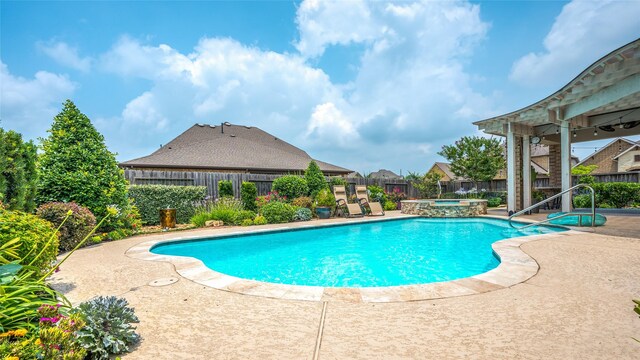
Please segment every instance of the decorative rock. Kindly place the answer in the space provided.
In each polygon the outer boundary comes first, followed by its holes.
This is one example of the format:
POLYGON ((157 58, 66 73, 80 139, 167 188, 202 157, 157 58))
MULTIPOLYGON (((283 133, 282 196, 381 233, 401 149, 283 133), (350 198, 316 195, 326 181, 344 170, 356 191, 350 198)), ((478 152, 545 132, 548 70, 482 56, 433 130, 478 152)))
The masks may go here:
POLYGON ((452 200, 408 200, 402 201, 401 212, 405 214, 418 215, 426 217, 433 217, 437 218, 446 217, 472 217, 487 214, 487 200, 480 199, 452 200))
POLYGON ((206 227, 218 227, 223 226, 223 221, 217 220, 208 220, 210 221, 206 221, 205 224, 206 227))

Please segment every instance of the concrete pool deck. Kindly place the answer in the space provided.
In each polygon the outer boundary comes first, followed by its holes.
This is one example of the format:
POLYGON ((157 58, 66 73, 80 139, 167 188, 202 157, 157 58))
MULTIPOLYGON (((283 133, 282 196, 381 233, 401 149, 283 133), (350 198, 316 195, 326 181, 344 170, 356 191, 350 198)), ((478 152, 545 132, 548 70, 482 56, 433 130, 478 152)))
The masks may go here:
MULTIPOLYGON (((243 231, 248 228, 205 229, 135 237, 78 250, 51 280, 75 304, 99 295, 115 295, 125 297, 135 309, 141 321, 137 328, 144 341, 125 359, 239 359, 355 359, 490 358, 547 359, 602 358, 631 359, 637 356, 640 346, 632 337, 640 338, 640 319, 633 311, 632 299, 640 296, 640 217, 609 217, 609 223, 594 233, 586 232, 555 236, 521 244, 521 249, 536 260, 540 267, 537 274, 524 282, 504 289, 468 296, 408 302, 382 303, 357 303, 346 301, 301 301, 249 296, 216 289, 193 282, 178 275, 174 266, 168 262, 146 261, 126 256, 125 252, 136 245, 158 237, 201 236, 243 231), (598 232, 618 222, 625 224, 623 237, 598 232)), ((362 219, 331 219, 313 224, 358 221, 362 219)), ((387 217, 404 216, 396 212, 389 212, 387 217)))

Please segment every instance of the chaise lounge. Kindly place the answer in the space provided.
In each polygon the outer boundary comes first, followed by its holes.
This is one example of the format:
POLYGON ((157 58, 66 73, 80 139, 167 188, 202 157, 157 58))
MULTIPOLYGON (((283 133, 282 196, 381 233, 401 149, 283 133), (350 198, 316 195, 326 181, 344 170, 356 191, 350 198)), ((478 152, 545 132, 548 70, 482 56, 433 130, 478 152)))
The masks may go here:
POLYGON ((355 189, 356 191, 356 196, 360 205, 366 208, 370 211, 368 215, 373 216, 384 216, 385 214, 382 205, 378 202, 373 202, 369 201, 368 192, 365 185, 356 185, 355 189))

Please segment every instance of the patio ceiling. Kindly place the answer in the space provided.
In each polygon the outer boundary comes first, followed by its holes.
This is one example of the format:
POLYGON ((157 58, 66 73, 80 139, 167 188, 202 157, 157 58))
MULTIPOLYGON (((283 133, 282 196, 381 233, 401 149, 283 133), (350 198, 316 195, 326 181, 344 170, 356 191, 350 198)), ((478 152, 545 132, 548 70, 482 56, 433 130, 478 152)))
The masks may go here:
POLYGON ((503 136, 507 134, 507 124, 512 122, 512 127, 518 134, 542 137, 544 143, 559 143, 559 127, 564 120, 568 122, 573 133, 572 143, 640 134, 640 38, 605 56, 590 66, 561 89, 541 101, 516 111, 473 123, 486 133, 503 136))

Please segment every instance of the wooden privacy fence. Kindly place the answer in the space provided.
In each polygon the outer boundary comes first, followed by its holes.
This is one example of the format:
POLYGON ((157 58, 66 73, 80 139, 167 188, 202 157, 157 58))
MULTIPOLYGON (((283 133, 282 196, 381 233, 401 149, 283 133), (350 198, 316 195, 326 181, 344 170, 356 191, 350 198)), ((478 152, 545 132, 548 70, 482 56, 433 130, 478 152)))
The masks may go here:
MULTIPOLYGON (((222 180, 230 180, 233 185, 234 194, 239 197, 241 184, 244 181, 255 182, 259 195, 267 195, 271 190, 272 182, 283 175, 232 173, 204 172, 192 171, 176 171, 146 170, 124 169, 125 177, 131 185, 154 185, 205 186, 209 197, 218 198, 218 182, 222 180)), ((417 190, 412 187, 410 183, 404 180, 353 178, 346 178, 348 185, 351 194, 355 193, 355 185, 374 185, 382 187, 386 192, 391 192, 396 188, 405 193, 409 197, 419 197, 417 190)), ((331 178, 327 177, 327 181, 331 178)))
MULTIPOLYGON (((148 185, 152 184, 188 186, 205 186, 209 197, 218 198, 218 182, 222 180, 230 180, 233 185, 234 195, 239 196, 242 181, 255 182, 259 195, 267 195, 271 190, 272 182, 281 175, 234 173, 202 172, 194 171, 172 171, 124 169, 125 177, 131 185, 148 185)), ((350 194, 355 193, 355 185, 375 185, 381 187, 388 192, 392 192, 396 187, 410 198, 420 198, 419 194, 409 181, 398 179, 362 178, 346 178, 350 194)), ((596 182, 640 182, 640 171, 631 173, 609 174, 594 175, 596 182)), ((442 193, 454 192, 460 189, 470 190, 474 185, 470 182, 442 182, 442 193)), ((477 188, 493 192, 498 191, 506 191, 506 180, 496 180, 489 182, 480 182, 477 188)), ((535 184, 536 188, 549 187, 549 178, 539 178, 535 184)), ((577 183, 577 177, 573 176, 573 182, 577 183)))

